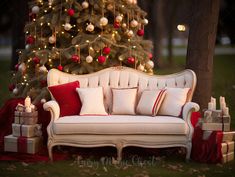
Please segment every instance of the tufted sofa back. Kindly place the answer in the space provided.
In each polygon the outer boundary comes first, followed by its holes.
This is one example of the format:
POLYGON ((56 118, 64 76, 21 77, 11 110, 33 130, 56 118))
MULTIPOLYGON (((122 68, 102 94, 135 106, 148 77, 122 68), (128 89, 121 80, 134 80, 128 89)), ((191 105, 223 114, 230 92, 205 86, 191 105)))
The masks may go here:
POLYGON ((48 74, 47 78, 48 86, 58 85, 78 80, 80 83, 80 87, 86 88, 87 87, 97 87, 102 86, 104 90, 105 103, 107 107, 111 104, 112 98, 111 88, 127 88, 138 87, 138 95, 140 95, 144 89, 159 89, 167 87, 192 88, 188 95, 188 101, 191 101, 195 89, 196 83, 196 77, 195 73, 191 70, 185 70, 181 72, 173 74, 167 75, 155 75, 151 76, 131 68, 123 67, 111 67, 91 74, 81 75, 76 75, 65 73, 55 69, 51 69, 48 74))

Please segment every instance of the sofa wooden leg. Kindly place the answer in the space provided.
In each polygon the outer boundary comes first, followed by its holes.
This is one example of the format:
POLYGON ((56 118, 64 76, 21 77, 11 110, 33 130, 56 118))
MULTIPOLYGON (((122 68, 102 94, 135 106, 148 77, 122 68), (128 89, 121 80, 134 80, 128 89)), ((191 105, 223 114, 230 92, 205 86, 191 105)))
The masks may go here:
POLYGON ((117 151, 117 159, 118 163, 120 163, 122 159, 122 153, 123 147, 121 143, 116 145, 117 151))
POLYGON ((186 148, 187 152, 186 153, 186 161, 189 161, 190 159, 192 146, 192 142, 188 142, 186 148))
POLYGON ((48 144, 48 150, 50 162, 53 162, 53 153, 52 155, 53 146, 52 146, 48 144))

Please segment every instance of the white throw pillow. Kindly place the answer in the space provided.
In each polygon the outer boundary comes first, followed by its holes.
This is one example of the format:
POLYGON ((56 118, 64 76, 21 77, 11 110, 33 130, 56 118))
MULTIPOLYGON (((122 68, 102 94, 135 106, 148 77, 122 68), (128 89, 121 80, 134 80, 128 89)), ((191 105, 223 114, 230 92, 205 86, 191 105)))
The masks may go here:
POLYGON ((137 113, 144 115, 150 115, 155 116, 159 110, 159 109, 166 94, 166 89, 162 90, 158 89, 160 90, 145 90, 143 91, 140 99, 136 109, 137 113))
POLYGON ((129 115, 135 115, 136 98, 137 96, 137 88, 132 88, 128 89, 112 89, 113 96, 112 113, 112 114, 129 115))
POLYGON ((102 87, 98 87, 96 88, 77 88, 76 91, 78 92, 82 105, 80 113, 80 115, 84 116, 85 115, 107 115, 107 112, 105 111, 104 102, 103 88, 102 87))
POLYGON ((159 115, 163 115, 174 116, 178 117, 181 115, 182 109, 184 105, 185 104, 187 99, 187 95, 190 89, 191 88, 166 88, 166 95, 163 101, 159 111, 159 115))

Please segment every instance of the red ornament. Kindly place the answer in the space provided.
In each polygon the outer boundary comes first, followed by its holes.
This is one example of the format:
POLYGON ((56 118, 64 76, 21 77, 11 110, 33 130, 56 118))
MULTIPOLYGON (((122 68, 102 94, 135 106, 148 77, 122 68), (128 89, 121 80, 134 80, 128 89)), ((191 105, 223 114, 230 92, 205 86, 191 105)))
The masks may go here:
POLYGON ((15 88, 15 84, 10 84, 8 87, 9 91, 12 92, 15 88))
POLYGON ((36 57, 35 57, 32 59, 35 64, 39 64, 40 62, 40 58, 36 57))
POLYGON ((56 68, 61 71, 63 70, 63 66, 61 65, 60 65, 56 68))
POLYGON ((150 60, 151 59, 153 58, 153 54, 151 53, 150 52, 148 56, 150 60))
POLYGON ((144 29, 140 29, 137 31, 137 35, 140 36, 144 36, 144 29))
POLYGON ((68 14, 68 15, 72 17, 75 13, 74 9, 70 8, 70 10, 69 8, 67 12, 68 14))
POLYGON ((102 64, 106 61, 106 57, 101 55, 101 56, 98 57, 98 61, 101 65, 102 64))
POLYGON ((114 24, 114 28, 117 28, 115 29, 120 28, 121 24, 119 22, 115 21, 114 24))
POLYGON ((30 35, 30 36, 27 37, 26 42, 28 44, 33 44, 35 42, 35 38, 34 37, 30 35))
POLYGON ((74 62, 80 62, 80 57, 77 55, 72 55, 71 60, 74 62))
POLYGON ((40 80, 40 85, 42 88, 47 86, 47 80, 40 80))
POLYGON ((15 66, 15 70, 18 71, 19 67, 19 64, 16 64, 15 66))
POLYGON ((129 64, 134 64, 135 62, 135 58, 133 57, 128 57, 127 61, 128 61, 129 64))
POLYGON ((112 49, 108 47, 104 47, 103 50, 103 54, 108 55, 110 54, 111 50, 112 49))

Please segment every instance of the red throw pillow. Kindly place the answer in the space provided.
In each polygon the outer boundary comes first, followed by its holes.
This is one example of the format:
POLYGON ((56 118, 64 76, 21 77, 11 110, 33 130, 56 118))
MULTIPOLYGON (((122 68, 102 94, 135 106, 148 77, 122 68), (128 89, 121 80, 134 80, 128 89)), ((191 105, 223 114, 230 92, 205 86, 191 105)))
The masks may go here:
POLYGON ((58 103, 60 107, 60 117, 74 115, 79 115, 81 108, 82 105, 79 97, 75 89, 80 87, 80 85, 78 81, 74 81, 76 82, 72 82, 64 84, 53 86, 48 87, 49 91, 50 91, 54 98, 58 103))

